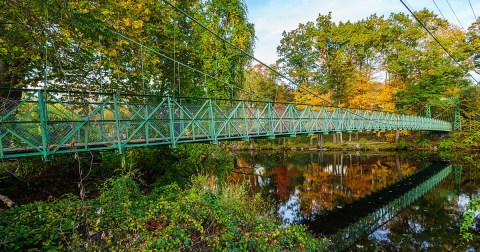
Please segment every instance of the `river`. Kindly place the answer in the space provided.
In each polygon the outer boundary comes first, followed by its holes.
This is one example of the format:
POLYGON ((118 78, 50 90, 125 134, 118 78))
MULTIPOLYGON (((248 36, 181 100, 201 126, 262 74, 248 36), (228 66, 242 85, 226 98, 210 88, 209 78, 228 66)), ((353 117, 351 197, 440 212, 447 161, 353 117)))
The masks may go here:
MULTIPOLYGON (((255 151, 234 153, 235 167, 230 179, 239 182, 247 183, 252 193, 259 193, 275 208, 271 211, 282 220, 283 224, 300 223, 305 225, 319 237, 327 237, 331 242, 331 251, 417 251, 421 250, 444 251, 480 251, 480 227, 474 227, 475 240, 467 243, 462 240, 459 232, 465 209, 472 197, 480 198, 480 154, 464 152, 459 153, 389 152, 316 152, 312 151, 296 152, 255 151)), ((15 176, 23 170, 31 172, 35 167, 26 166, 19 160, 16 170, 8 171, 0 181, 0 194, 8 195, 19 204, 59 197, 65 193, 78 193, 78 171, 72 164, 56 167, 47 163, 38 163, 37 171, 32 176, 33 180, 15 176)), ((96 190, 114 171, 97 169, 88 185, 89 197, 96 197, 96 190)))
POLYGON ((320 237, 328 237, 332 243, 332 251, 416 251, 423 250, 446 251, 480 251, 480 242, 477 229, 476 240, 466 244, 461 238, 459 231, 465 208, 471 198, 480 196, 480 186, 476 154, 464 153, 457 155, 442 155, 427 153, 374 153, 341 152, 245 152, 236 154, 236 166, 232 180, 245 181, 251 185, 252 191, 260 193, 276 207, 276 212, 285 225, 292 223, 302 223, 320 237))

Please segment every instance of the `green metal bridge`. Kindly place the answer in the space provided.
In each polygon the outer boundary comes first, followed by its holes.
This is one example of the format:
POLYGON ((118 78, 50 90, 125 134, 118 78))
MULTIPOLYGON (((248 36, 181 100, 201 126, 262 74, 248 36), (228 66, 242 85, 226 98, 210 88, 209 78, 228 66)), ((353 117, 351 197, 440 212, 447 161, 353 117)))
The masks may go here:
POLYGON ((121 153, 128 148, 162 145, 174 146, 181 143, 210 142, 229 140, 247 140, 251 138, 300 135, 339 132, 390 130, 436 131, 447 132, 452 130, 452 123, 432 118, 358 109, 353 110, 341 108, 289 103, 276 103, 272 102, 146 95, 35 90, 12 90, 22 93, 21 98, 16 100, 0 98, 0 159, 33 156, 42 156, 46 158, 56 154, 100 150, 116 150, 121 153))

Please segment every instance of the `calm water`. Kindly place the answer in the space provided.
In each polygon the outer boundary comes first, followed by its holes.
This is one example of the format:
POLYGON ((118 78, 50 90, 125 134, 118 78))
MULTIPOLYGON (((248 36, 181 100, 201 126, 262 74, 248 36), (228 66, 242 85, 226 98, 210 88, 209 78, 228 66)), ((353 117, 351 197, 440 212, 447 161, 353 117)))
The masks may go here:
POLYGON ((320 236, 327 236, 333 241, 333 250, 362 251, 415 251, 422 250, 445 251, 480 251, 480 241, 477 228, 477 239, 469 244, 463 244, 459 234, 459 229, 465 207, 472 197, 480 197, 480 184, 477 180, 480 176, 475 172, 479 163, 471 154, 457 155, 462 158, 453 158, 446 155, 449 160, 445 161, 441 158, 427 154, 380 154, 293 152, 259 152, 255 153, 240 153, 236 155, 237 165, 233 178, 239 181, 248 180, 254 190, 263 194, 276 205, 278 215, 286 225, 293 222, 306 224, 310 230, 320 236))
MULTIPOLYGON (((356 153, 290 152, 247 152, 235 154, 236 164, 232 179, 238 181, 248 181, 254 191, 261 193, 275 205, 279 218, 287 225, 292 222, 305 224, 320 237, 326 236, 333 241, 332 250, 359 251, 480 251, 480 227, 475 229, 477 239, 469 244, 462 243, 459 233, 463 212, 471 197, 480 197, 480 153, 443 153, 439 156, 426 153, 356 153)), ((49 197, 57 197, 67 192, 76 193, 78 174, 76 170, 58 167, 58 169, 40 169, 42 176, 27 181, 11 176, 5 180, 0 180, 0 194, 8 195, 16 202, 22 204, 37 200, 45 200, 49 197)), ((104 181, 103 172, 95 175, 98 181, 104 181)), ((96 188, 94 180, 89 187, 96 188)))

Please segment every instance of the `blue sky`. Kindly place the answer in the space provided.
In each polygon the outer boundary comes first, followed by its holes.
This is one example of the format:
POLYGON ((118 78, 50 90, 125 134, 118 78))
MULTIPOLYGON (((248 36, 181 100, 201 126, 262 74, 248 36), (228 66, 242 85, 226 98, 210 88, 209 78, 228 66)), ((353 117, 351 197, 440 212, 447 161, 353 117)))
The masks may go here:
MULTIPOLYGON (((283 30, 289 31, 296 28, 299 23, 304 23, 315 20, 319 13, 324 14, 332 12, 333 21, 356 21, 367 17, 374 13, 387 16, 393 12, 408 12, 399 0, 246 0, 248 8, 250 22, 254 23, 257 37, 255 52, 256 57, 268 64, 274 63, 277 58, 276 48, 279 44, 283 30)), ((468 0, 448 0, 460 20, 461 23, 466 30, 470 24, 474 21, 474 16, 468 0)), ((440 16, 439 12, 433 0, 407 0, 414 10, 419 10, 426 8, 435 12, 440 16)), ((435 0, 443 15, 453 24, 460 26, 446 0, 435 0)), ((480 0, 470 0, 476 15, 480 17, 480 0)))

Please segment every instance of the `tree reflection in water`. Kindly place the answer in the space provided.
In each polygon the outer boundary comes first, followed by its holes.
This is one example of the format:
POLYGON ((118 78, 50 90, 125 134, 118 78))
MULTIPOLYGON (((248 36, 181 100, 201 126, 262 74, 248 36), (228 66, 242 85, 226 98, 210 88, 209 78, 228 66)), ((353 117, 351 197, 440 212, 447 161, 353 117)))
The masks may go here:
POLYGON ((416 163, 394 156, 381 156, 377 155, 367 156, 362 156, 355 154, 295 153, 287 153, 264 152, 258 153, 242 154, 237 157, 237 163, 239 167, 235 171, 232 179, 239 181, 246 179, 259 191, 263 191, 272 196, 283 211, 293 208, 299 209, 291 212, 296 212, 292 218, 284 218, 285 222, 294 221, 304 217, 341 207, 346 204, 370 194, 398 181, 402 177, 408 176, 417 170, 416 163), (261 167, 265 169, 264 176, 255 176, 255 167, 261 167), (266 179, 270 183, 265 183, 266 179))
MULTIPOLYGON (((376 155, 358 155, 358 153, 310 153, 290 152, 286 153, 272 152, 260 152, 258 153, 242 153, 237 155, 237 165, 242 168, 236 168, 232 179, 239 181, 248 180, 254 191, 262 193, 275 203, 280 217, 285 223, 298 222, 311 216, 325 214, 345 207, 352 202, 366 197, 374 192, 378 191, 414 174, 422 164, 422 159, 410 154, 403 156, 398 154, 376 155)), ((415 250, 433 248, 440 248, 447 250, 454 250, 461 247, 464 251, 469 245, 462 245, 458 231, 464 206, 475 193, 478 197, 477 191, 478 187, 476 182, 454 171, 455 175, 451 174, 441 184, 401 212, 385 225, 379 228, 358 244, 355 249, 360 250, 372 250, 378 248, 388 250, 415 250), (460 182, 454 183, 455 177, 466 182, 460 186, 460 182)))

